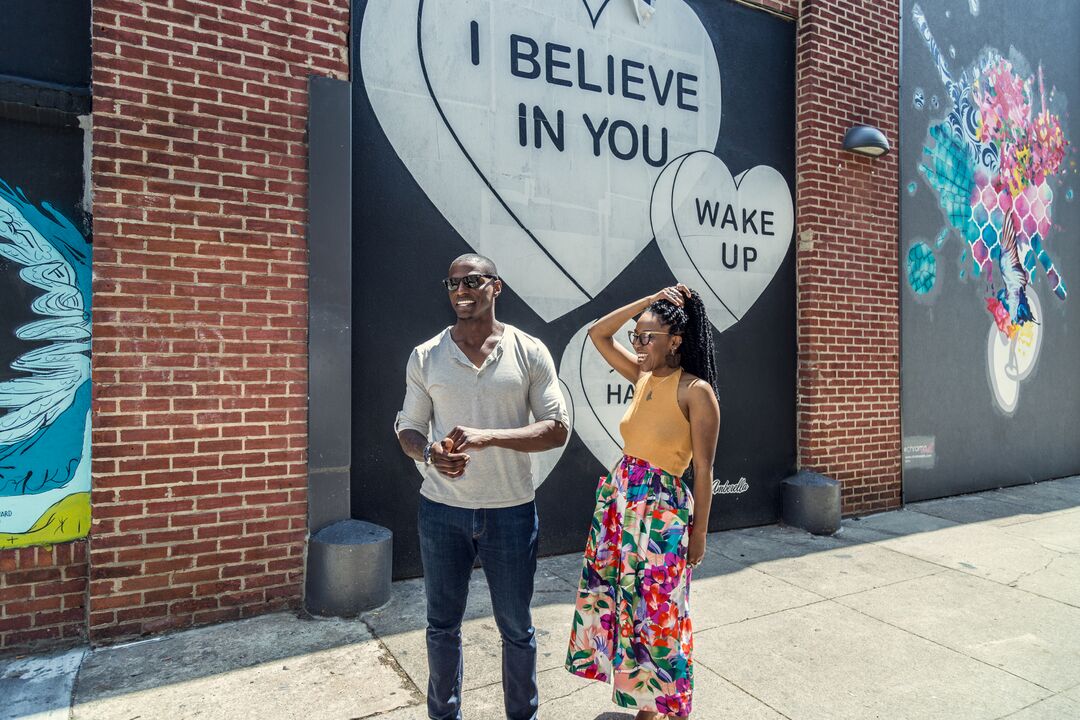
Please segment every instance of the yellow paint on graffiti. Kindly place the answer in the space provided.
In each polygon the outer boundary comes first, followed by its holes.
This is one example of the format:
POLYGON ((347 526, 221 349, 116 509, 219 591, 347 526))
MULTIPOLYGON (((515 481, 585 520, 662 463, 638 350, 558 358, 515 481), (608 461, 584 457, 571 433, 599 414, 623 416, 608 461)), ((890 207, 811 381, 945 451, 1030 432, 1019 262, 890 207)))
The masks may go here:
POLYGON ((1034 352, 1036 348, 1036 326, 1034 322, 1028 322, 1019 327, 1017 334, 1016 353, 1020 359, 1027 360, 1034 352))
POLYGON ((13 548, 40 545, 50 545, 85 537, 90 529, 91 513, 90 492, 82 492, 69 495, 46 510, 26 533, 0 533, 0 548, 13 548))

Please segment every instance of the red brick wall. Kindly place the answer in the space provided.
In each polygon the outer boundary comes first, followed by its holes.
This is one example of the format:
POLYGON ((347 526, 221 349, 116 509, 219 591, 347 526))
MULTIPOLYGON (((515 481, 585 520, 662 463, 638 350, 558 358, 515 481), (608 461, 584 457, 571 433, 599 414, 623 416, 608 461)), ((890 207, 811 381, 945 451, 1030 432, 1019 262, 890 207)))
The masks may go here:
POLYGON ((87 574, 86 541, 81 541, 49 547, 25 548, 0 552, 0 654, 31 648, 39 650, 56 645, 73 643, 85 638, 87 574))
POLYGON ((306 87, 309 74, 348 78, 349 0, 296 0, 287 3, 246 0, 94 0, 93 21, 94 342, 93 526, 90 543, 89 631, 93 641, 107 641, 156 631, 242 617, 300 604, 306 525, 306 87))
MULTIPOLYGON (((347 78, 348 0, 296 0, 287 4, 241 0, 94 0, 94 492, 89 564, 84 543, 0 552, 0 651, 78 639, 87 629, 96 642, 259 613, 300 603, 306 525, 306 78, 310 73, 347 78)), ((863 4, 846 0, 749 0, 745 3, 799 18, 797 82, 799 405, 800 464, 841 479, 846 514, 897 506, 900 500, 898 215, 896 154, 874 161, 843 153, 839 146, 845 129, 855 121, 874 123, 897 141, 899 0, 863 4)))
POLYGON ((802 3, 797 52, 797 245, 799 353, 799 464, 841 480, 844 513, 861 513, 899 506, 901 500, 900 481, 898 202, 897 153, 875 160, 855 156, 840 149, 845 130, 857 121, 877 125, 895 146, 898 127, 899 42, 899 1, 806 0, 802 3))

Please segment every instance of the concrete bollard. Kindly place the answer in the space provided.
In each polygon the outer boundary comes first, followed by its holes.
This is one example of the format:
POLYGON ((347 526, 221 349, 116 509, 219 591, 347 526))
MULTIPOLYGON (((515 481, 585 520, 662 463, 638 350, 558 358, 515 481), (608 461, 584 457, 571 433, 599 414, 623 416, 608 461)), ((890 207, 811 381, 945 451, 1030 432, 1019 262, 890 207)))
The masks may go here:
POLYGON ((781 519, 784 524, 803 529, 815 535, 832 535, 840 529, 841 515, 840 482, 820 474, 807 471, 801 471, 796 475, 783 480, 781 490, 782 502, 781 519))
POLYGON ((308 611, 316 615, 350 617, 385 604, 390 599, 392 570, 392 534, 390 530, 367 522, 350 519, 337 522, 322 529, 312 537, 309 544, 305 604, 308 611))

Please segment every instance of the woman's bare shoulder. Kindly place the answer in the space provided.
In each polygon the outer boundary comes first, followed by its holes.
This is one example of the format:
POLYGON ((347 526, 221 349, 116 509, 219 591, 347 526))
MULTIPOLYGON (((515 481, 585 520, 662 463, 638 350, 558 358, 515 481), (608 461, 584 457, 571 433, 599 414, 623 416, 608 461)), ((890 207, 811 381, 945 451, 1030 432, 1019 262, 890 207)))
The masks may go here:
POLYGON ((711 385, 705 380, 695 375, 684 372, 684 376, 680 380, 680 389, 685 391, 685 396, 688 402, 695 403, 705 403, 711 405, 717 405, 717 400, 716 395, 711 385))

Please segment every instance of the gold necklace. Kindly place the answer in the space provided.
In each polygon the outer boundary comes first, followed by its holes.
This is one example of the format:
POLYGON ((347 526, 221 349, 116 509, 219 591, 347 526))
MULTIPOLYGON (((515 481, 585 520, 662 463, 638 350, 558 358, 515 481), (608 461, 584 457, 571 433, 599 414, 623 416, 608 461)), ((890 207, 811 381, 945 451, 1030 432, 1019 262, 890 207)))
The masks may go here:
MULTIPOLYGON (((650 401, 653 396, 653 390, 658 388, 669 380, 679 372, 674 371, 666 377, 659 381, 655 386, 649 387, 648 391, 645 398, 645 401, 650 401)), ((655 375, 651 375, 649 383, 651 383, 655 375)))

